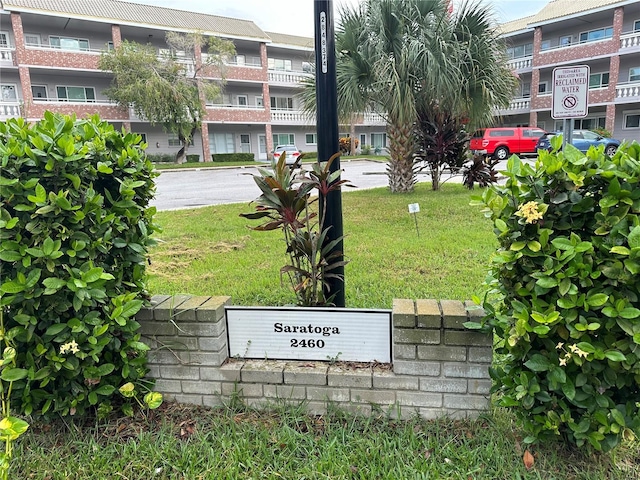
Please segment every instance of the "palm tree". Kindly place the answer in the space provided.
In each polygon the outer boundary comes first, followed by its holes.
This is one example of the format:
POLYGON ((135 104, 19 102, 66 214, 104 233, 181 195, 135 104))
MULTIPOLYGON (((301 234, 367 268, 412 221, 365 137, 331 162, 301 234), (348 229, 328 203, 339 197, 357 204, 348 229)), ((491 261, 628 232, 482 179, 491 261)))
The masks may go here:
MULTIPOLYGON (((463 160, 461 147, 466 143, 466 131, 490 125, 493 120, 492 109, 509 106, 517 81, 507 66, 506 46, 497 34, 490 9, 473 2, 465 2, 447 24, 447 29, 442 31, 443 38, 447 44, 453 47, 446 49, 447 58, 440 59, 451 64, 446 68, 457 73, 457 87, 433 96, 428 88, 419 93, 417 103, 416 135, 420 144, 420 152, 423 156, 432 179, 432 189, 439 190, 442 165, 447 164, 453 169, 460 167, 463 160)), ((430 62, 426 58, 425 67, 430 62)))
MULTIPOLYGON (((357 5, 343 8, 336 31, 338 102, 339 117, 350 120, 353 125, 354 116, 368 110, 378 113, 386 119, 390 158, 387 170, 390 190, 394 192, 411 192, 417 180, 415 127, 419 108, 436 105, 468 119, 473 126, 490 123, 493 108, 509 102, 513 89, 513 77, 506 67, 504 44, 499 41, 492 22, 490 10, 475 1, 465 2, 456 15, 451 16, 447 10, 448 0, 365 0, 357 5)), ((308 112, 315 113, 315 84, 312 95, 309 90, 303 93, 303 108, 308 112)))

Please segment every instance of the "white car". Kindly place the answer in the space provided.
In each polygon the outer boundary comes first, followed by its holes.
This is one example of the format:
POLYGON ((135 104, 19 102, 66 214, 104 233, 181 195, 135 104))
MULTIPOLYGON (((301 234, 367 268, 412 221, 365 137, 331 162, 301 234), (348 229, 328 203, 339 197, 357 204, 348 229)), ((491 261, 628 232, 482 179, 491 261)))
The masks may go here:
POLYGON ((284 151, 286 153, 286 164, 291 165, 295 163, 298 159, 301 153, 295 145, 278 145, 275 149, 273 155, 274 161, 277 162, 284 151))

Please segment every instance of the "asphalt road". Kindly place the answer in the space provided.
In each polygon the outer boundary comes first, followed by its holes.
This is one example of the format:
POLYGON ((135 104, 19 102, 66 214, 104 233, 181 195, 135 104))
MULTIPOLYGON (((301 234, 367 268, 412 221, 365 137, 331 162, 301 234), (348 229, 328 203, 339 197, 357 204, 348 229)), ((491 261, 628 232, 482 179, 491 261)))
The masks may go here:
MULTIPOLYGON (((253 176, 258 173, 257 168, 253 167, 234 167, 232 168, 200 168, 162 171, 160 176, 156 180, 157 187, 156 198, 150 203, 160 210, 175 210, 201 207, 221 204, 238 203, 248 203, 260 196, 260 191, 254 181, 253 176)), ((358 189, 384 187, 388 185, 388 179, 386 173, 386 163, 364 160, 342 161, 340 166, 343 170, 342 179, 348 179, 358 189)), ((430 176, 426 174, 418 174, 418 182, 430 182, 430 176)), ((497 167, 498 171, 506 169, 506 161, 500 163, 497 167)), ((457 175, 449 181, 461 183, 461 176, 457 175)), ((448 179, 448 175, 444 173, 442 180, 448 179)), ((343 191, 349 191, 353 189, 344 187, 343 191)))
MULTIPOLYGON (((156 179, 157 188, 156 197, 151 203, 160 210, 171 210, 200 207, 221 204, 250 202, 260 195, 260 191, 251 175, 259 173, 255 167, 239 167, 237 168, 207 168, 165 171, 156 179)), ((347 161, 341 160, 341 166, 343 170, 342 178, 348 180, 359 189, 382 187, 388 185, 385 163, 362 160, 347 161)), ((420 175, 420 181, 428 180, 428 177, 420 175)), ((352 188, 343 188, 344 192, 352 188)))

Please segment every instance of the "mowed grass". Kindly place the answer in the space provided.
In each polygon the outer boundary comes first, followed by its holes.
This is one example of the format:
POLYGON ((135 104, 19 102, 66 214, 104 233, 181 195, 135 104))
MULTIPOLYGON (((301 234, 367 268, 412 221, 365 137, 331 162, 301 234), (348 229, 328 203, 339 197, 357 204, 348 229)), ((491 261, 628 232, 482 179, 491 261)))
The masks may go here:
MULTIPOLYGON (((433 192, 428 184, 419 184, 413 194, 392 194, 385 188, 343 193, 344 251, 349 264, 345 268, 346 302, 351 308, 390 308, 394 298, 423 298, 467 300, 483 291, 483 282, 497 244, 490 223, 477 208, 469 205, 471 192, 460 185, 445 184, 441 191, 433 192), (408 213, 409 203, 418 203, 421 211, 415 215, 408 213)), ((230 295, 235 305, 280 305, 294 303, 295 298, 288 284, 281 284, 279 270, 287 261, 283 237, 280 231, 256 232, 247 227, 258 224, 242 218, 239 214, 253 211, 253 206, 246 203, 157 213, 156 221, 164 231, 155 236, 159 244, 151 250, 149 291, 154 294, 230 295)))
POLYGON ((255 411, 236 404, 229 408, 215 409, 166 404, 146 418, 121 419, 106 423, 75 425, 57 421, 52 424, 35 424, 18 443, 11 479, 83 480, 94 479, 150 480, 323 479, 372 479, 407 480, 420 479, 493 480, 638 480, 640 472, 637 444, 627 444, 613 454, 591 455, 571 450, 559 443, 548 443, 529 450, 534 455, 534 465, 528 470, 522 461, 526 446, 522 442, 522 436, 511 416, 501 411, 472 420, 443 419, 428 421, 417 418, 406 421, 395 420, 379 412, 367 417, 358 417, 332 409, 325 416, 304 415, 302 408, 276 406, 266 411, 255 411))
MULTIPOLYGON (((396 420, 375 408, 373 416, 357 416, 332 409, 324 416, 304 415, 303 406, 274 405, 261 412, 246 407, 236 397, 225 407, 214 409, 167 403, 145 415, 94 422, 84 419, 65 419, 43 424, 33 420, 31 428, 16 443, 15 457, 10 474, 11 479, 66 480, 110 479, 131 480, 233 480, 237 479, 410 480, 418 479, 475 480, 640 480, 640 444, 636 439, 607 454, 593 455, 576 451, 558 441, 528 448, 534 457, 534 465, 528 470, 523 461, 525 434, 511 413, 498 409, 475 420, 396 420)), ((347 306, 371 308, 390 307, 393 298, 467 299, 483 290, 482 284, 496 242, 489 223, 476 208, 469 206, 470 192, 457 185, 446 185, 441 192, 432 192, 427 185, 420 185, 412 195, 392 195, 383 189, 343 194, 346 257, 351 261, 346 270, 347 306), (421 211, 417 216, 419 233, 406 205, 419 202, 421 211)), ((253 232, 238 214, 252 210, 247 204, 158 213, 157 221, 164 229, 151 253, 151 292, 232 296, 236 305, 278 305, 295 301, 289 289, 280 285, 278 271, 285 261, 284 246, 280 232, 253 232)))

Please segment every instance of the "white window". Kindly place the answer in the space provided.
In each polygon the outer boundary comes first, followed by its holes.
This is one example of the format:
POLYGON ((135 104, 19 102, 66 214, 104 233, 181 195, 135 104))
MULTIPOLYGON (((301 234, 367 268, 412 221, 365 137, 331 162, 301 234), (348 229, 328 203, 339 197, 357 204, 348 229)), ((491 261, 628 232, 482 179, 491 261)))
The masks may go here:
POLYGON ((9 46, 8 39, 8 34, 5 32, 0 32, 0 48, 5 48, 9 46))
POLYGON ((520 45, 516 46, 507 48, 507 52, 508 58, 512 59, 530 56, 533 54, 533 43, 526 43, 528 44, 520 45))
POLYGON ((537 127, 541 129, 546 131, 545 127, 546 123, 543 121, 537 123, 537 127))
POLYGON ((623 119, 623 129, 640 129, 640 111, 630 111, 628 112, 624 112, 623 119))
POLYGON ((605 115, 600 117, 595 117, 579 119, 574 119, 574 128, 577 129, 591 130, 597 128, 605 128, 606 123, 606 119, 605 115))
POLYGON ((548 82, 540 82, 538 85, 538 94, 542 94, 541 95, 548 93, 548 82))
POLYGON ((372 146, 374 150, 378 150, 384 148, 386 148, 387 144, 387 140, 386 133, 372 133, 371 136, 371 140, 372 146))
POLYGON ((360 147, 362 147, 367 144, 366 135, 367 134, 360 134, 360 147))
POLYGON ((237 65, 242 66, 244 66, 246 62, 246 58, 245 55, 235 55, 233 62, 234 63, 237 65))
POLYGON ((257 107, 263 107, 264 105, 264 101, 263 96, 256 96, 255 99, 255 103, 257 107))
POLYGON ((56 86, 57 96, 59 100, 64 101, 87 102, 95 102, 95 91, 93 87, 67 86, 56 86))
POLYGON ((180 140, 178 135, 174 133, 169 133, 168 136, 168 146, 171 147, 180 147, 182 144, 180 140))
POLYGON ((612 38, 613 34, 613 27, 602 28, 593 30, 586 32, 582 32, 580 35, 580 43, 588 42, 606 39, 608 38, 612 38))
POLYGON ((634 27, 633 28, 634 32, 636 32, 640 31, 640 20, 636 20, 634 23, 634 27))
POLYGON ((541 49, 542 51, 547 50, 551 48, 551 41, 549 40, 543 40, 541 43, 541 49))
POLYGON ((250 135, 248 134, 240 134, 240 149, 241 153, 251 153, 251 146, 250 135))
POLYGON ((609 84, 609 75, 608 71, 603 73, 595 73, 590 75, 589 80, 589 89, 606 88, 609 84))
POLYGON ((25 34, 24 39, 25 37, 25 44, 28 46, 40 46, 41 44, 41 39, 39 34, 25 34))
POLYGON ((234 141, 233 134, 229 133, 209 133, 210 143, 210 149, 211 153, 216 154, 231 153, 235 153, 234 145, 234 141))
POLYGON ((271 109, 280 110, 293 110, 293 97, 281 97, 271 96, 270 99, 270 103, 271 109))
POLYGON ((238 95, 237 98, 237 105, 242 108, 246 108, 248 105, 248 99, 247 95, 238 95))
POLYGON ((66 50, 89 51, 89 42, 87 39, 71 38, 67 37, 49 36, 49 43, 51 47, 66 50))
POLYGON ((567 35, 565 36, 561 36, 559 39, 559 46, 561 46, 562 47, 571 45, 572 38, 571 35, 567 35))
POLYGON ((44 85, 32 85, 31 88, 32 94, 32 98, 36 101, 40 101, 47 100, 48 97, 47 92, 47 87, 44 85))
POLYGON ((629 69, 629 81, 632 82, 636 81, 640 81, 640 67, 634 67, 629 69))
POLYGON ((0 89, 2 96, 2 102, 17 102, 17 94, 16 85, 12 84, 0 84, 0 89))
POLYGON ((272 70, 287 71, 292 71, 292 61, 283 59, 272 58, 268 58, 268 68, 272 70))
POLYGON ((113 51, 115 49, 113 41, 109 41, 105 43, 107 51, 113 51))
POLYGON ((286 133, 284 134, 273 134, 273 142, 274 146, 283 145, 294 145, 295 143, 295 135, 292 133, 286 133))
POLYGON ((316 145, 317 143, 317 134, 313 133, 307 133, 305 136, 305 143, 308 145, 316 145))
POLYGON ((529 82, 523 82, 521 85, 521 97, 524 98, 529 98, 531 95, 531 83, 529 82))

